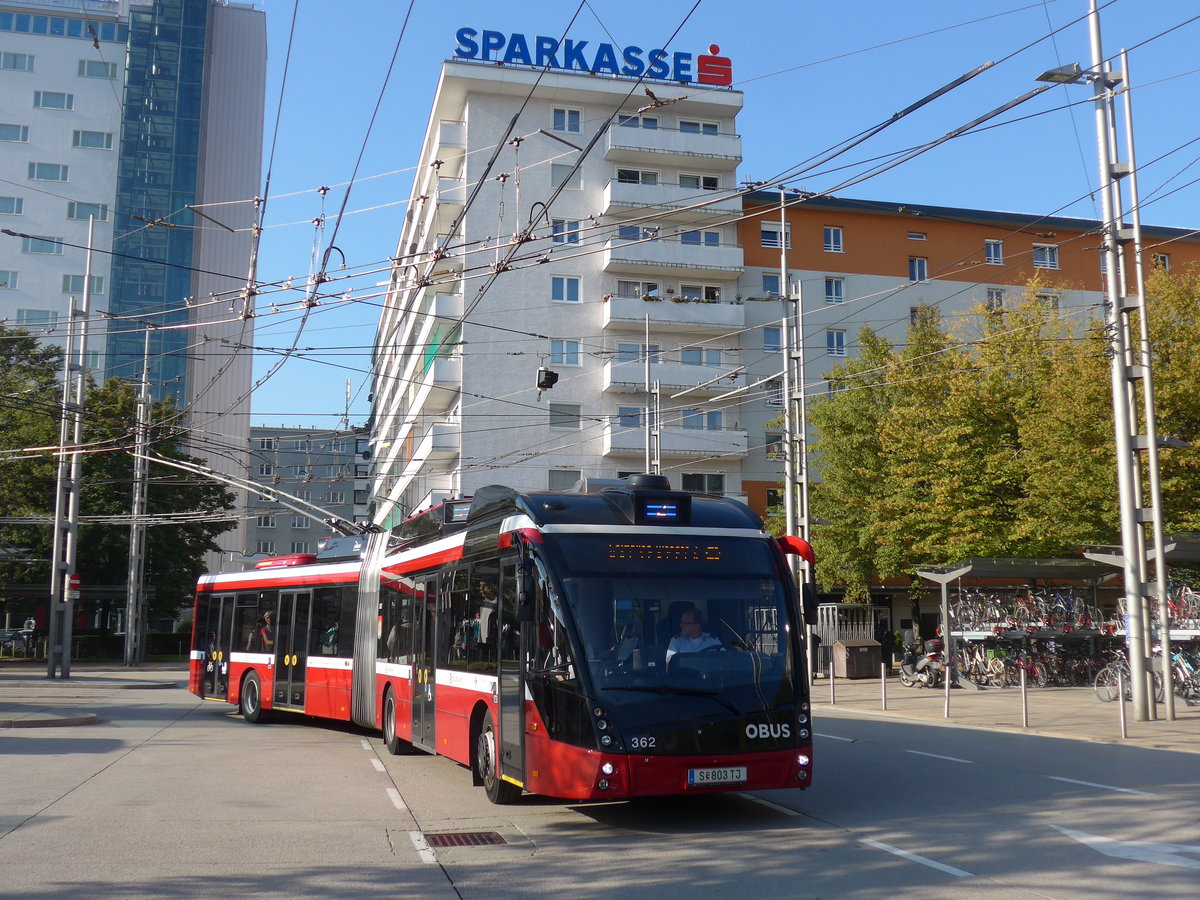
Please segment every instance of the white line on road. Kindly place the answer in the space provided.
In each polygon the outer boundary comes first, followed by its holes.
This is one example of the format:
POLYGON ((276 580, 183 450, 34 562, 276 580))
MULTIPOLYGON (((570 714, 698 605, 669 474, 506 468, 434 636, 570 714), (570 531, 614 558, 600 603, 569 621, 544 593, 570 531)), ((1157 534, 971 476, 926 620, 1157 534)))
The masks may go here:
POLYGON ((958 877, 974 877, 972 873, 933 860, 872 839, 862 838, 860 842, 911 861, 919 863, 958 877))
POLYGON ((362 748, 369 751, 372 750, 372 746, 370 742, 365 739, 361 741, 362 748))
POLYGON ((1132 789, 1118 787, 1063 777, 1057 776, 1046 776, 1050 779, 1075 784, 1146 797, 1153 797, 1157 796, 1156 794, 1132 789))
POLYGON ((382 772, 386 771, 384 764, 380 760, 376 758, 372 758, 370 761, 377 771, 382 772))
POLYGON ((387 788, 387 793, 393 804, 398 810, 406 810, 407 808, 397 789, 393 787, 387 788))
POLYGON ((422 833, 418 831, 408 832, 422 862, 426 864, 436 864, 437 860, 434 851, 428 845, 422 833))
POLYGON ((739 796, 773 810, 789 816, 797 816, 802 814, 798 811, 746 793, 739 793, 739 796))
POLYGON ((856 739, 820 733, 816 733, 815 736, 826 739, 830 739, 845 742, 856 742, 856 739))
POLYGON ((961 763, 969 764, 973 764, 973 761, 954 757, 936 754, 913 750, 906 750, 905 752, 917 755, 961 763))

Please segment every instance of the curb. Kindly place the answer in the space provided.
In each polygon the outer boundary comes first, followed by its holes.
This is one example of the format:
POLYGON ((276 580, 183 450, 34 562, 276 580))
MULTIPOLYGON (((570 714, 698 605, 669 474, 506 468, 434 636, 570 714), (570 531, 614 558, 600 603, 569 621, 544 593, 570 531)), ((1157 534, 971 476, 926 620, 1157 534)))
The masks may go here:
POLYGON ((42 688, 65 687, 126 690, 127 689, 158 689, 181 688, 185 686, 178 682, 140 681, 112 680, 113 681, 79 680, 72 678, 63 679, 29 678, 27 679, 16 679, 0 680, 0 687, 33 687, 42 688))
POLYGON ((0 719, 0 729, 4 729, 79 726, 97 724, 101 721, 96 714, 82 714, 77 716, 45 718, 0 719))

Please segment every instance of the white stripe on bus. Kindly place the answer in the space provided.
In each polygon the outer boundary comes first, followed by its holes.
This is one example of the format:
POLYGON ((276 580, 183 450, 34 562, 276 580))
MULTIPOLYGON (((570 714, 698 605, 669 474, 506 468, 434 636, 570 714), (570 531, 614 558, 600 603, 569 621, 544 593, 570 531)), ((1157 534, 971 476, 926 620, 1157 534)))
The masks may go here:
POLYGON ((497 692, 499 679, 495 676, 457 670, 438 669, 436 673, 436 684, 443 686, 461 688, 487 694, 493 694, 497 692))
POLYGON ((269 653, 231 652, 229 655, 229 662, 266 665, 272 664, 275 659, 275 654, 269 653))
POLYGON ((317 563, 304 566, 287 566, 236 572, 207 574, 200 576, 199 585, 218 585, 229 583, 275 580, 285 581, 303 580, 317 569, 323 576, 330 574, 355 574, 361 569, 361 562, 327 564, 317 563))
POLYGON ((351 670, 353 666, 353 661, 351 658, 319 656, 311 655, 307 657, 307 667, 321 669, 340 669, 351 670))

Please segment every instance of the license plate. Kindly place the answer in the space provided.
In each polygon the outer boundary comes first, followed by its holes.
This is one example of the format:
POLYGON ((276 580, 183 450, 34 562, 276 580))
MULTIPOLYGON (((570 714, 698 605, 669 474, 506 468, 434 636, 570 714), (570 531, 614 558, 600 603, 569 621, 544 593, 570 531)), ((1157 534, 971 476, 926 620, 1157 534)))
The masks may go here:
POLYGON ((744 783, 747 779, 747 770, 745 766, 735 767, 688 769, 688 787, 694 787, 712 785, 744 783))

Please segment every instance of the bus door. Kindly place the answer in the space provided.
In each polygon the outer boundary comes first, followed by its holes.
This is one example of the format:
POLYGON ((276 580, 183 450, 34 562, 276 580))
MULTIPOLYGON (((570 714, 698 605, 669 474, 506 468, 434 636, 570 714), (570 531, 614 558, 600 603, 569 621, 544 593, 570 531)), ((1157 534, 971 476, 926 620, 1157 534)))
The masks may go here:
POLYGON ((203 696, 207 698, 218 698, 224 700, 228 698, 229 658, 232 644, 235 595, 225 595, 212 598, 209 613, 207 639, 205 643, 205 668, 203 680, 203 696))
POLYGON ((500 773, 524 782, 524 765, 523 746, 525 705, 524 701, 522 628, 517 616, 517 567, 515 561, 508 561, 501 564, 499 629, 498 633, 499 691, 500 720, 498 724, 500 773))
POLYGON ((274 686, 274 705, 303 709, 310 619, 311 590, 297 591, 284 591, 280 593, 279 621, 275 639, 276 667, 274 686))
POLYGON ((412 710, 412 744, 431 752, 436 752, 435 735, 435 698, 436 682, 435 673, 434 634, 438 600, 438 577, 434 575, 415 580, 416 593, 413 606, 414 619, 412 630, 413 650, 411 684, 412 710))

